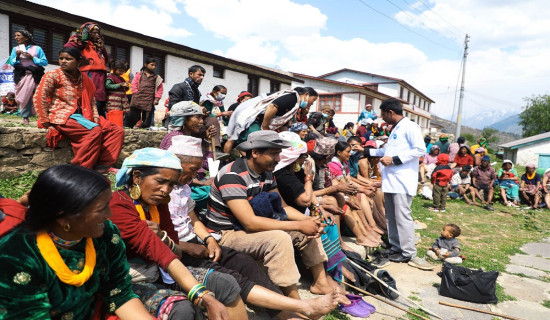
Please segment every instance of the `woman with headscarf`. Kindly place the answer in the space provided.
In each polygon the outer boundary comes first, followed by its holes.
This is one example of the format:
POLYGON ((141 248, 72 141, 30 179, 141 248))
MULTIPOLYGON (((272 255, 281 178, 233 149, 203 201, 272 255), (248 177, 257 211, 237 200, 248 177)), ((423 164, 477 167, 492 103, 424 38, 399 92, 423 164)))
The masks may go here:
POLYGON ((23 28, 14 33, 14 37, 18 45, 12 49, 8 63, 14 67, 15 97, 20 109, 24 124, 29 124, 29 117, 36 114, 33 104, 32 98, 35 89, 44 74, 44 67, 48 65, 48 61, 44 53, 43 49, 35 44, 32 34, 23 28))
POLYGON ((504 204, 508 206, 518 206, 520 201, 519 194, 519 177, 518 173, 513 164, 511 160, 505 159, 502 164, 502 168, 497 172, 497 179, 498 179, 501 192, 501 196, 504 204))
POLYGON ((289 131, 295 133, 299 136, 301 140, 304 140, 308 132, 308 127, 305 123, 301 122, 296 122, 296 123, 292 125, 289 129, 289 131))
POLYGON ((437 156, 438 156, 440 152, 440 148, 438 145, 434 144, 430 147, 428 154, 425 154, 423 161, 420 165, 419 169, 420 173, 420 183, 424 185, 426 176, 431 177, 432 172, 436 166, 437 160, 437 156))
POLYGON ((484 137, 478 139, 478 143, 470 147, 470 150, 472 154, 475 154, 478 148, 482 148, 487 149, 488 146, 487 141, 484 137))
POLYGON ((116 186, 125 188, 113 193, 110 203, 112 213, 111 220, 119 228, 122 239, 126 245, 126 254, 130 264, 130 274, 134 283, 156 284, 149 290, 145 287, 135 291, 143 298, 152 302, 146 304, 151 313, 160 307, 162 300, 182 298, 176 301, 172 309, 176 314, 172 318, 193 319, 193 314, 200 312, 198 308, 193 308, 193 305, 205 308, 210 318, 229 319, 228 315, 233 319, 247 318, 243 303, 239 296, 240 289, 235 279, 229 275, 220 273, 208 268, 186 268, 180 260, 183 254, 178 235, 173 226, 167 204, 170 200, 169 196, 181 173, 181 161, 172 152, 154 148, 145 148, 134 151, 130 157, 126 158, 116 176, 116 186), (188 300, 183 299, 182 291, 188 293, 188 300), (162 284, 154 283, 162 276, 162 284))
POLYGON ((479 147, 475 149, 475 154, 473 155, 474 161, 474 165, 472 166, 476 167, 481 165, 482 158, 487 154, 486 151, 487 150, 483 147, 479 147))
POLYGON ((121 150, 124 139, 124 130, 99 116, 95 104, 94 92, 95 87, 90 79, 79 72, 78 67, 84 60, 79 49, 65 47, 60 50, 59 57, 60 68, 49 71, 45 74, 36 91, 33 100, 38 113, 38 121, 41 126, 49 129, 47 136, 48 146, 55 148, 58 142, 64 137, 71 141, 74 157, 71 163, 104 172, 108 171, 117 160, 121 150))
POLYGON ((96 89, 95 96, 97 106, 97 110, 100 116, 105 116, 105 106, 107 99, 107 94, 105 85, 107 72, 107 64, 109 60, 108 54, 104 46, 100 26, 94 22, 86 22, 78 29, 75 34, 70 37, 68 42, 63 46, 77 48, 81 50, 83 56, 91 62, 80 67, 80 72, 91 79, 96 89))
POLYGON ((125 248, 117 228, 109 219, 111 213, 108 206, 111 195, 109 182, 101 175, 88 169, 71 165, 56 165, 42 172, 31 189, 28 199, 30 205, 22 225, 0 238, 0 261, 2 268, 0 275, 0 318, 5 319, 90 319, 95 312, 97 316, 105 311, 112 312, 122 320, 153 319, 151 315, 132 291, 132 285, 128 277, 129 268, 125 253, 125 248), (100 307, 98 301, 102 301, 104 308, 100 307))
POLYGON ((521 191, 522 196, 529 205, 529 209, 537 209, 540 202, 542 196, 541 187, 541 177, 536 171, 536 167, 534 163, 530 163, 526 165, 526 172, 521 177, 521 183, 519 191, 521 191))

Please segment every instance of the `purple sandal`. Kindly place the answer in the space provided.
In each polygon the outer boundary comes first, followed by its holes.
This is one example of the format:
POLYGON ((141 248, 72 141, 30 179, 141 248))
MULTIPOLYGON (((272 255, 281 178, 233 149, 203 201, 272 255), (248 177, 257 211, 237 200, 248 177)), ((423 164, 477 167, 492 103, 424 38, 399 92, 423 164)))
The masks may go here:
POLYGON ((376 308, 372 305, 364 301, 361 296, 358 295, 346 294, 346 297, 352 302, 348 305, 339 304, 338 308, 341 312, 349 314, 352 316, 365 318, 376 311, 376 308))

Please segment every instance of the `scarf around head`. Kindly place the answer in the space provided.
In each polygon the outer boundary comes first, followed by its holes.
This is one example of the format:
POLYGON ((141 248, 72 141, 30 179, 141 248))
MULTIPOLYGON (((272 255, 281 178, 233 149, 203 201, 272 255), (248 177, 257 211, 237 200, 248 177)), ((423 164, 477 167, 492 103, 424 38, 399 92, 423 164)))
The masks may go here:
POLYGON ((278 134, 284 140, 289 142, 293 145, 288 148, 282 149, 280 155, 280 160, 276 166, 274 170, 275 172, 280 170, 295 162, 299 158, 302 153, 307 153, 307 144, 303 141, 300 138, 296 133, 286 131, 278 134))
POLYGON ((132 169, 139 167, 154 167, 174 169, 180 171, 182 170, 181 161, 170 151, 154 148, 142 148, 144 149, 139 149, 133 152, 131 156, 127 157, 124 161, 120 169, 116 175, 116 187, 120 187, 124 185, 128 182, 132 169))

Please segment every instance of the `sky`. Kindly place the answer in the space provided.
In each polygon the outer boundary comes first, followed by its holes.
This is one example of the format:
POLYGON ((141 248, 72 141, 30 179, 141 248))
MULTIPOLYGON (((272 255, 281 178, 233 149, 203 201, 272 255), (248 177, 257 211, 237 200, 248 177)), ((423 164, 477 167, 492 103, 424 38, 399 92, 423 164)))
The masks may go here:
POLYGON ((317 76, 343 68, 348 68, 403 79, 435 101, 432 112, 449 120, 455 107, 466 34, 470 36, 465 78, 464 118, 489 112, 519 113, 526 104, 524 98, 547 93, 550 80, 550 7, 545 0, 345 0, 120 0, 31 0, 38 3, 144 34, 160 38, 226 57, 294 72, 317 76))

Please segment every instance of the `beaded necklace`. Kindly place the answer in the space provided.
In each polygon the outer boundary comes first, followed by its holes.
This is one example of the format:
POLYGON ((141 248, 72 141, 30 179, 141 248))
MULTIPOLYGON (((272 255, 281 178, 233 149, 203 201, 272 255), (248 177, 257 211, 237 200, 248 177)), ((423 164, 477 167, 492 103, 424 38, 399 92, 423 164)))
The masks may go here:
POLYGON ((65 240, 56 235, 52 232, 51 231, 47 233, 50 236, 54 243, 55 243, 58 245, 64 246, 71 247, 79 243, 82 239, 74 240, 65 240))

